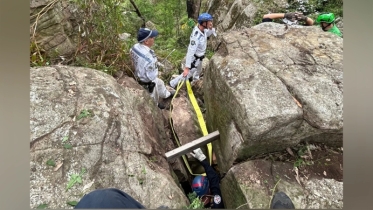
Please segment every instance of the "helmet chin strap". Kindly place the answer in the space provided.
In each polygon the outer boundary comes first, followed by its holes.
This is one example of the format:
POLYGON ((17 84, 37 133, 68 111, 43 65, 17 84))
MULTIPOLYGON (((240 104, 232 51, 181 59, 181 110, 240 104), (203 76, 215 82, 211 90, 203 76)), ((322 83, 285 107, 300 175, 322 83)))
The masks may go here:
POLYGON ((207 25, 207 21, 206 21, 202 23, 202 26, 206 29, 208 29, 207 25), (207 26, 204 25, 205 23, 206 25, 207 26))
POLYGON ((208 24, 207 23, 207 22, 208 21, 201 23, 203 24, 198 24, 203 27, 203 29, 199 29, 203 32, 204 32, 206 28, 207 29, 208 29, 207 26, 204 25, 204 23, 208 24))
POLYGON ((323 32, 324 31, 328 31, 325 29, 330 26, 332 23, 329 23, 328 25, 324 27, 325 26, 321 25, 322 27, 323 32))

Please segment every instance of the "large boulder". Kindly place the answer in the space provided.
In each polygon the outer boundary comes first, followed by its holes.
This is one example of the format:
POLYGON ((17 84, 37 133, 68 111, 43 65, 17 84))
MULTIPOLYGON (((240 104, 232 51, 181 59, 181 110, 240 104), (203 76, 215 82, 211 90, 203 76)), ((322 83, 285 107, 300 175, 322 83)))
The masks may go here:
POLYGON ((234 162, 240 162, 254 155, 282 150, 289 146, 293 146, 303 141, 320 142, 330 145, 342 146, 343 126, 343 71, 342 67, 343 55, 343 39, 331 33, 323 32, 319 27, 290 27, 286 29, 284 25, 273 23, 262 23, 257 27, 244 29, 240 31, 231 31, 222 35, 218 52, 212 57, 204 76, 204 94, 207 111, 206 118, 209 130, 220 130, 220 140, 215 143, 218 155, 218 162, 223 171, 228 171, 234 162))
POLYGON ((292 163, 277 162, 273 162, 262 160, 255 160, 242 163, 231 168, 221 182, 222 194, 225 203, 225 207, 229 209, 268 209, 273 193, 280 191, 285 192, 292 200, 296 209, 334 209, 343 207, 343 182, 321 177, 314 177, 306 179, 306 177, 300 177, 295 171, 292 163))
POLYGON ((39 48, 51 55, 62 55, 74 53, 76 49, 75 35, 77 30, 77 24, 74 19, 74 13, 76 10, 73 4, 71 4, 66 0, 59 1, 47 0, 30 0, 30 38, 36 42, 39 48))
POLYGON ((212 0, 208 6, 208 12, 214 16, 214 25, 216 25, 218 31, 223 32, 230 30, 239 29, 246 27, 251 27, 262 21, 262 15, 272 12, 280 12, 286 9, 289 5, 287 0, 277 0, 269 1, 264 4, 262 1, 256 0, 237 0, 233 1, 221 0, 212 0))
POLYGON ((164 205, 174 208, 180 208, 187 205, 188 201, 182 190, 173 179, 169 165, 164 156, 165 146, 169 140, 165 135, 164 123, 162 113, 142 87, 131 80, 125 84, 125 88, 109 75, 92 69, 78 67, 56 66, 49 67, 31 68, 30 75, 30 151, 31 155, 30 166, 30 207, 35 208, 41 204, 48 204, 48 208, 68 208, 67 201, 79 201, 84 194, 95 189, 114 187, 126 192, 148 208, 155 208, 164 205), (75 174, 79 174, 83 170, 87 171, 80 174, 81 183, 77 182, 68 189, 67 188, 75 174))

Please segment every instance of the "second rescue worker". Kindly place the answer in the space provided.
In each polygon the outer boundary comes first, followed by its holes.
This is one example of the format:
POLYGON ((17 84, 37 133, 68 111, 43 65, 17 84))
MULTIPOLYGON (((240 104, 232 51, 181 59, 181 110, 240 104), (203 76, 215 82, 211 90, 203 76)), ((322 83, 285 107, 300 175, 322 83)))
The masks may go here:
POLYGON ((202 13, 198 18, 198 25, 194 27, 190 37, 190 41, 186 57, 186 61, 183 73, 170 81, 170 86, 175 88, 179 81, 184 78, 189 79, 191 76, 194 81, 199 79, 200 74, 202 70, 202 60, 204 59, 207 45, 207 38, 213 34, 216 36, 215 29, 212 22, 214 18, 210 14, 206 13, 202 13))
POLYGON ((163 104, 159 103, 159 98, 169 99, 173 97, 175 90, 169 91, 166 87, 163 81, 158 76, 158 62, 155 53, 151 48, 154 45, 155 37, 159 35, 157 30, 151 30, 147 28, 140 28, 137 36, 138 42, 130 50, 131 57, 133 65, 135 69, 135 75, 138 79, 138 83, 146 89, 147 89, 153 99, 157 104, 160 109, 164 109, 165 107, 163 104))

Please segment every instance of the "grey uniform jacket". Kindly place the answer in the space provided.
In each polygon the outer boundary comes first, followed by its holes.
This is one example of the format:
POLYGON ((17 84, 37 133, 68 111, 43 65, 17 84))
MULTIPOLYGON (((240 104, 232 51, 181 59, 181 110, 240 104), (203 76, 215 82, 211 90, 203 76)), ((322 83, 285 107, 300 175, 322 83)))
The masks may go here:
POLYGON ((205 29, 204 33, 197 27, 199 26, 195 26, 191 34, 190 39, 190 43, 189 43, 185 66, 191 69, 191 65, 195 58, 194 55, 201 57, 201 56, 205 55, 207 44, 207 37, 214 33, 212 32, 214 31, 210 30, 205 29))

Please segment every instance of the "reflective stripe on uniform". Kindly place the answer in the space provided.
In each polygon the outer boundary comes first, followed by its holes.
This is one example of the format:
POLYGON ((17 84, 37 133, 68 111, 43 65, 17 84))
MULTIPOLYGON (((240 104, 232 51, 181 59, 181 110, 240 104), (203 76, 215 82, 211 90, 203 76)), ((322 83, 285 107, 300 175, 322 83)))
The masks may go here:
POLYGON ((149 58, 139 51, 134 47, 132 47, 131 50, 132 50, 138 55, 144 59, 148 62, 151 63, 152 62, 149 58))

